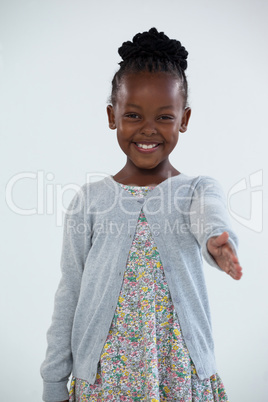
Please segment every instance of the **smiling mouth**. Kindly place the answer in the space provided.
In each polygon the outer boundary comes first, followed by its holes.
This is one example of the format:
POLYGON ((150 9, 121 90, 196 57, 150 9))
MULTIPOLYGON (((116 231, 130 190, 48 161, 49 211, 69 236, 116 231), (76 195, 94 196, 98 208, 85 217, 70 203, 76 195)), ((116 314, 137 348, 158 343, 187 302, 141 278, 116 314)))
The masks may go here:
POLYGON ((155 148, 159 146, 159 143, 147 143, 149 144, 141 143, 134 143, 138 148, 147 149, 151 149, 155 148))
POLYGON ((145 142, 133 142, 135 148, 138 152, 143 153, 151 153, 156 152, 161 144, 162 143, 149 142, 143 143, 145 142))

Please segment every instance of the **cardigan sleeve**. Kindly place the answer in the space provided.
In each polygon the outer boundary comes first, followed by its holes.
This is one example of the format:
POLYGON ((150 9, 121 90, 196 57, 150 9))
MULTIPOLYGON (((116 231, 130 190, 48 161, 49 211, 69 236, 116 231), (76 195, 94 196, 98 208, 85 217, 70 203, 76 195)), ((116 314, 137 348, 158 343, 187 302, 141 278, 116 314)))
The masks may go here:
POLYGON ((217 180, 208 176, 199 176, 200 179, 197 183, 193 192, 190 209, 190 227, 191 231, 200 245, 202 254, 206 262, 224 272, 218 265, 207 249, 207 242, 210 237, 219 235, 226 231, 228 232, 229 236, 228 240, 237 255, 238 239, 232 228, 229 215, 226 204, 226 198, 223 189, 217 180))
POLYGON ((65 214, 61 257, 60 264, 62 275, 55 295, 54 306, 54 310, 50 327, 47 333, 47 349, 45 359, 41 366, 41 375, 43 379, 43 400, 47 402, 62 401, 68 399, 68 394, 67 383, 72 370, 71 338, 73 319, 79 296, 83 270, 86 258, 91 245, 91 237, 88 228, 89 224, 86 220, 85 195, 82 187, 74 196, 69 205, 65 214))

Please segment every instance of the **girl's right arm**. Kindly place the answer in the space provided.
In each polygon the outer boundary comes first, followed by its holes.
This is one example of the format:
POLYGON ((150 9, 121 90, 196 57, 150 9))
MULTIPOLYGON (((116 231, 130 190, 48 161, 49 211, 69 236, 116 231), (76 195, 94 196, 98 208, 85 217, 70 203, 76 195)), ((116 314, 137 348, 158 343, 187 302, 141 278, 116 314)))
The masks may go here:
POLYGON ((86 222, 85 196, 82 187, 75 195, 71 201, 67 209, 64 222, 63 239, 61 259, 60 263, 62 275, 55 297, 54 308, 51 325, 47 333, 47 339, 48 345, 45 359, 41 366, 41 375, 44 383, 43 396, 43 401, 68 401, 68 394, 67 383, 72 370, 72 364, 71 339, 73 320, 79 296, 82 277, 85 260, 91 245, 91 237, 88 233, 86 222))

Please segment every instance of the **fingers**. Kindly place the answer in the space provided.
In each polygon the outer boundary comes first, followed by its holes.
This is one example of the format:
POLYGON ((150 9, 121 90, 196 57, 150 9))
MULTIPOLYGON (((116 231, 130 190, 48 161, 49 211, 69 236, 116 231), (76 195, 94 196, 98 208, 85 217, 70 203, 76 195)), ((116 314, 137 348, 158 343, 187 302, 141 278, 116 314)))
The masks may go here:
POLYGON ((243 275, 242 270, 242 268, 238 263, 237 266, 231 267, 227 273, 228 274, 234 279, 237 280, 241 279, 242 275, 243 275))
POLYGON ((229 236, 228 232, 224 231, 221 235, 217 236, 210 237, 207 242, 207 248, 210 253, 216 261, 220 268, 232 277, 233 279, 238 280, 242 277, 242 268, 239 263, 238 256, 237 258, 236 252, 232 244, 228 240, 229 236))
POLYGON ((229 251, 228 252, 225 259, 226 259, 224 269, 225 272, 230 275, 233 279, 237 280, 241 279, 242 275, 242 268, 239 263, 238 259, 236 255, 229 251))

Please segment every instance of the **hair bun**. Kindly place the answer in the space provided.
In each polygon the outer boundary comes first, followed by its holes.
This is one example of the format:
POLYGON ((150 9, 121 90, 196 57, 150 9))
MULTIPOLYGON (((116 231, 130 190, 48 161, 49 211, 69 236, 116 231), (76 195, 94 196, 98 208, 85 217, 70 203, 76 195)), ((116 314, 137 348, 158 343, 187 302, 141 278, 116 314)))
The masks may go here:
POLYGON ((120 64, 121 66, 125 61, 129 61, 131 59, 139 59, 137 58, 146 59, 151 58, 155 60, 159 59, 165 59, 178 65, 182 70, 186 70, 187 66, 187 59, 188 53, 178 40, 171 39, 164 34, 164 32, 158 32, 156 28, 152 28, 147 32, 139 33, 134 36, 132 42, 130 41, 124 42, 118 50, 119 54, 123 60, 120 64))

